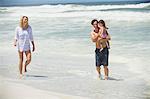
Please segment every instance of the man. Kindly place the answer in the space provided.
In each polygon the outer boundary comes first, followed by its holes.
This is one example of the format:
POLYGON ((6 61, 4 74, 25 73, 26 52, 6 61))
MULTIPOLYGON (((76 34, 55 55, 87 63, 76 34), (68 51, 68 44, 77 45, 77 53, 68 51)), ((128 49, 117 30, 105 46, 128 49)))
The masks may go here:
POLYGON ((103 49, 104 50, 100 51, 101 47, 101 45, 100 47, 101 42, 108 42, 109 39, 110 41, 110 37, 109 33, 105 39, 100 38, 100 34, 99 33, 100 29, 98 25, 98 21, 95 19, 91 21, 91 25, 92 25, 94 29, 91 33, 91 37, 92 41, 96 44, 95 56, 96 60, 96 69, 98 73, 99 78, 102 79, 101 72, 101 65, 105 66, 104 67, 105 78, 103 79, 108 80, 108 76, 109 72, 108 67, 108 61, 109 51, 106 43, 104 44, 106 44, 103 49))

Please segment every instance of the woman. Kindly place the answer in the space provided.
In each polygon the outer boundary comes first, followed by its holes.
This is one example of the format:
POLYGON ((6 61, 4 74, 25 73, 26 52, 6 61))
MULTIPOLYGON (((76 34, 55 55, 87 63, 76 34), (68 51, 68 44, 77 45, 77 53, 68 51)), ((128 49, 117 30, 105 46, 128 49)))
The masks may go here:
POLYGON ((27 65, 31 62, 31 55, 30 46, 30 42, 31 42, 33 46, 32 51, 36 50, 35 49, 34 41, 33 40, 32 29, 30 25, 28 25, 28 18, 27 16, 23 16, 20 21, 20 26, 17 27, 15 31, 15 37, 14 46, 18 45, 17 46, 18 48, 19 60, 19 64, 20 78, 21 78, 24 72, 27 72, 27 68, 26 70, 27 65), (25 52, 26 58, 27 58, 25 63, 23 68, 23 56, 25 52))

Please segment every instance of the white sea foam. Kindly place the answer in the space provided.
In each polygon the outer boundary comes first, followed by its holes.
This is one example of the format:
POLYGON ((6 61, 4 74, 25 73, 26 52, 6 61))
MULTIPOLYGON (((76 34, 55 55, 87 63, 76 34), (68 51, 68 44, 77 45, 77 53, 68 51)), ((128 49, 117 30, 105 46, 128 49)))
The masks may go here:
POLYGON ((102 10, 116 9, 125 8, 144 8, 150 5, 150 3, 143 3, 139 4, 133 4, 117 5, 89 5, 91 6, 85 5, 77 5, 73 4, 63 5, 60 4, 56 5, 47 5, 37 6, 21 7, 12 7, 14 8, 8 7, 11 8, 12 11, 16 9, 22 9, 22 10, 26 8, 28 8, 30 10, 36 10, 34 9, 38 10, 39 8, 39 12, 42 8, 43 9, 45 10, 41 12, 45 12, 48 11, 53 12, 57 12, 72 11, 80 11, 95 10, 93 11, 102 10))
MULTIPOLYGON (((36 18, 37 17, 41 17, 45 18, 50 17, 82 17, 86 18, 93 17, 99 17, 104 19, 115 20, 124 20, 128 21, 135 20, 139 20, 143 21, 143 19, 149 19, 150 21, 150 13, 144 12, 126 11, 121 11, 118 9, 127 8, 144 8, 150 5, 150 3, 140 3, 142 4, 137 4, 119 5, 97 5, 93 6, 79 5, 75 5, 71 4, 67 5, 46 5, 38 6, 20 7, 9 7, 3 8, 2 7, 3 11, 10 12, 10 14, 9 15, 13 17, 19 17, 25 15, 36 18), (117 9, 119 10, 112 11, 108 9, 117 9), (108 10, 108 11, 104 11, 107 10, 108 10)), ((7 17, 3 18, 6 19, 7 17)))

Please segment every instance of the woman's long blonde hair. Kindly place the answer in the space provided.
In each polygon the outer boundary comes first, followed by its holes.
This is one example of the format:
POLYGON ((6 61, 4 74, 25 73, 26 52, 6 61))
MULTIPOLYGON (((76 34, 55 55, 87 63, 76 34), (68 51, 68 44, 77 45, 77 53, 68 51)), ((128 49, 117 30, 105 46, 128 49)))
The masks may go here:
POLYGON ((23 28, 27 29, 28 27, 28 22, 27 24, 24 28, 23 25, 23 19, 26 17, 28 21, 28 17, 26 16, 22 16, 20 20, 20 26, 23 30, 23 28))

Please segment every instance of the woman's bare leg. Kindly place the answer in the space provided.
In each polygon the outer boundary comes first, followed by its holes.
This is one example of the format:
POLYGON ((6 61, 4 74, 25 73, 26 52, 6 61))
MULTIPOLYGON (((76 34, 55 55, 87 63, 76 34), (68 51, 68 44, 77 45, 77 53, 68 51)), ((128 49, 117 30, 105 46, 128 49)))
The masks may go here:
POLYGON ((26 70, 27 65, 31 62, 31 51, 30 50, 25 52, 27 60, 26 60, 24 68, 25 68, 24 72, 27 72, 27 68, 26 70))
POLYGON ((23 63, 23 52, 18 51, 19 55, 19 66, 20 78, 22 75, 23 63))

